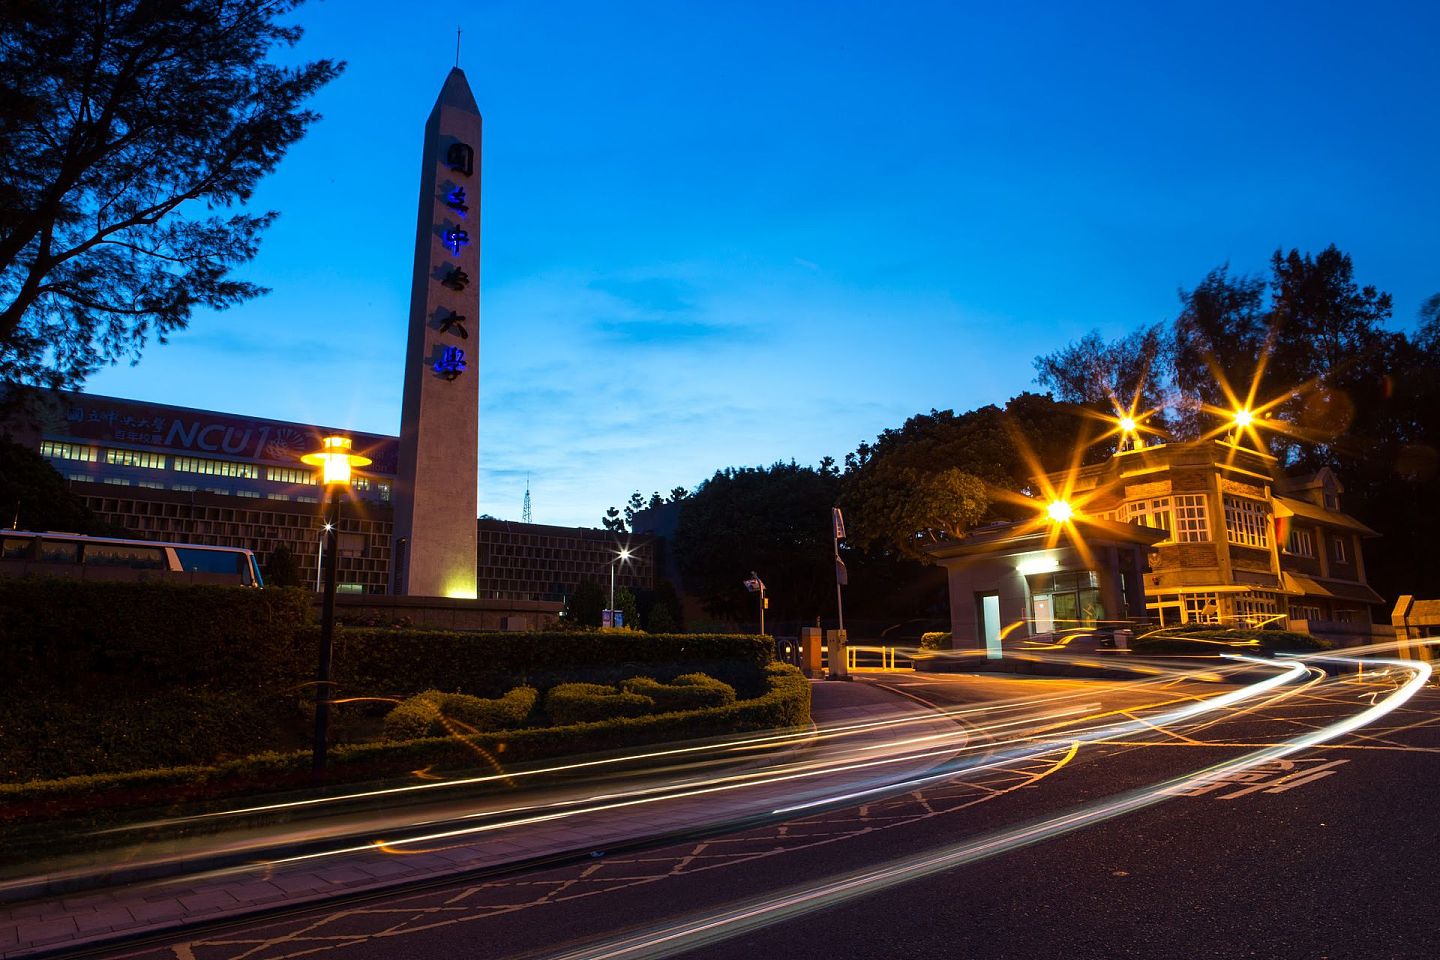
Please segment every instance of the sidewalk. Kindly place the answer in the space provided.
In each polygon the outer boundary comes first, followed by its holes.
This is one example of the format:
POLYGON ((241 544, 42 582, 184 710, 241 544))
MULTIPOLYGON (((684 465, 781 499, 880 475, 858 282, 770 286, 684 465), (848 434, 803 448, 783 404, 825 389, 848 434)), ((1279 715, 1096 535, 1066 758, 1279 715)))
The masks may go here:
MULTIPOLYGON (((354 834, 353 848, 325 855, 302 854, 298 837, 256 852, 245 865, 0 905, 0 958, 47 956, 160 934, 189 926, 282 910, 405 885, 467 875, 508 871, 595 855, 617 848, 702 831, 729 831, 774 815, 778 808, 821 802, 857 789, 915 776, 940 763, 965 741, 957 724, 908 699, 863 682, 813 684, 813 716, 820 736, 811 746, 776 757, 764 764, 716 774, 670 796, 658 789, 627 797, 611 783, 603 796, 577 796, 565 801, 517 794, 510 802, 528 805, 504 822, 456 811, 452 802, 440 817, 422 807, 405 810, 411 838, 380 847, 376 839, 397 837, 372 823, 354 834), (841 738, 824 735, 852 724, 870 724, 901 719, 904 725, 867 728, 841 738), (896 742, 914 739, 922 741, 910 749, 897 749, 896 742), (578 806, 578 812, 566 813, 564 804, 578 806)), ((304 839, 308 843, 325 826, 309 824, 304 839)))

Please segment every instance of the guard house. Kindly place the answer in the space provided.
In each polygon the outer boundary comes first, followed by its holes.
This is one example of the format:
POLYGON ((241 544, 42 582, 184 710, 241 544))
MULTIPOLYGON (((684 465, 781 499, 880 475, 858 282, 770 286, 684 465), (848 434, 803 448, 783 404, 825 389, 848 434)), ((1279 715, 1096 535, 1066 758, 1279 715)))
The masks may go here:
POLYGON ((1166 536, 1164 531, 1110 520, 1077 517, 1068 521, 1058 538, 1048 525, 1037 526, 1033 521, 998 523, 977 529, 962 541, 943 543, 931 548, 931 554, 948 572, 953 648, 959 650, 983 650, 988 659, 1000 659, 1003 645, 1024 639, 1106 627, 1143 616, 1146 603, 1144 584, 1151 547, 1166 536))
POLYGON ((1341 510, 1342 484, 1328 467, 1304 476, 1287 476, 1269 453, 1227 439, 1129 446, 1100 463, 1081 467, 1073 476, 1053 475, 1038 486, 1067 490, 1071 509, 1058 538, 1034 520, 981 527, 963 540, 934 546, 930 554, 949 571, 953 646, 958 649, 980 648, 997 657, 1004 642, 1122 621, 1160 625, 1195 622, 1293 629, 1350 646, 1377 638, 1370 607, 1384 600, 1367 584, 1360 542, 1378 534, 1341 510))

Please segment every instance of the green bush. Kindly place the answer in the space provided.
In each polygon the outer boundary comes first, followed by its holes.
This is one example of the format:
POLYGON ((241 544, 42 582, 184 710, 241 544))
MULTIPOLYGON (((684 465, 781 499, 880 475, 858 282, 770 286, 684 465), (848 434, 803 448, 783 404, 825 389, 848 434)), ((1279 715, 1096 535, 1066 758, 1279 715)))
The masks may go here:
POLYGON ((14 782, 55 775, 55 771, 84 774, 152 767, 204 763, 281 747, 293 747, 304 741, 288 735, 288 730, 302 725, 292 704, 254 697, 204 691, 179 690, 130 698, 93 688, 78 697, 34 698, 27 696, 0 700, 0 780, 14 782))
POLYGON ((733 687, 701 673, 692 673, 676 677, 669 685, 647 677, 636 677, 623 681, 620 686, 625 692, 647 697, 655 703, 657 712, 687 711, 727 705, 736 702, 736 693, 733 687))
POLYGON ((584 683, 569 683, 555 686, 546 694, 545 709, 553 724, 559 726, 608 720, 616 718, 642 716, 655 711, 656 703, 651 697, 619 690, 608 685, 584 683))
POLYGON ((1253 653, 1269 655, 1279 652, 1305 653, 1334 649, 1333 642, 1307 634, 1282 630, 1220 627, 1212 624, 1185 624, 1164 628, 1134 637, 1129 644, 1134 651, 1144 653, 1177 653, 1192 654, 1253 653))
POLYGON ((398 703, 384 718, 384 739, 394 741, 402 741, 439 735, 441 711, 440 703, 445 695, 436 690, 429 690, 398 703))
POLYGON ((446 717, 464 724, 476 732, 510 729, 523 725, 533 712, 539 696, 538 691, 532 687, 525 686, 513 689, 500 698, 481 698, 458 693, 446 695, 440 703, 441 713, 446 717))
MULTIPOLYGON (((336 746, 330 750, 326 779, 334 784, 403 776, 420 767, 457 774, 493 767, 477 755, 477 747, 491 757, 503 757, 507 766, 557 757, 598 753, 759 730, 803 728, 810 723, 810 684, 795 667, 774 663, 764 670, 764 692, 758 697, 700 711, 620 718, 558 727, 534 727, 515 731, 336 746)), ((291 789, 313 784, 309 751, 263 753, 218 764, 142 770, 0 785, 0 824, 80 816, 95 825, 116 821, 125 808, 168 807, 180 801, 208 801, 236 795, 253 795, 257 789, 291 789)))
POLYGON ((951 632, 945 631, 943 632, 926 632, 921 635, 920 649, 927 650, 939 650, 949 648, 951 639, 951 632))
MULTIPOLYGON (((210 762, 227 757, 304 745, 311 712, 317 631, 312 622, 313 595, 303 590, 45 579, 0 579, 0 663, 4 663, 10 700, 0 700, 0 778, 15 780, 210 762)), ((748 698, 762 694, 772 648, 769 639, 753 636, 614 633, 472 633, 344 628, 335 634, 334 675, 338 697, 408 697, 422 690, 453 690, 500 699, 519 686, 542 689, 578 681, 613 684, 642 674, 663 681, 699 671, 717 678, 748 698)), ((509 727, 520 704, 482 706, 456 700, 454 718, 481 729, 509 727)), ((366 708, 339 708, 335 732, 346 729, 341 720, 366 708)))
POLYGON ((681 675, 701 672, 733 686, 743 695, 754 696, 762 691, 764 666, 773 658, 773 643, 769 638, 746 635, 686 634, 645 634, 629 631, 594 632, 466 633, 425 630, 344 629, 336 635, 335 676, 343 689, 369 695, 385 692, 403 695, 426 689, 459 689, 478 696, 497 697, 520 685, 543 690, 569 682, 615 684, 639 674, 667 681, 681 675))
POLYGON ((483 732, 513 728, 522 725, 531 714, 538 698, 538 692, 532 687, 518 687, 500 698, 487 699, 456 693, 448 694, 435 690, 426 691, 401 702, 384 717, 384 738, 393 742, 444 735, 452 731, 443 721, 447 719, 463 725, 464 732, 483 732))

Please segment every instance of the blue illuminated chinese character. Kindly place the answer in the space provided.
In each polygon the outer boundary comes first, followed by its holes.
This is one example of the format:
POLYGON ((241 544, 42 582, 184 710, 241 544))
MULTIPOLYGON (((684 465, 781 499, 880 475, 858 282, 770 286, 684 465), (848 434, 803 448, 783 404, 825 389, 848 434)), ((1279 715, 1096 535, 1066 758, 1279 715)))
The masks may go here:
POLYGON ((469 209, 466 203, 466 192, 464 187, 457 187, 450 191, 445 200, 446 205, 460 216, 464 217, 469 209))
POLYGON ((444 242, 451 249, 454 254, 458 255, 460 248, 470 242, 467 231, 459 228, 445 231, 444 236, 444 242))
POLYGON ((464 358, 464 350, 457 347, 450 346, 444 348, 441 356, 433 365, 435 372, 449 381, 453 381, 464 372, 467 364, 464 358))

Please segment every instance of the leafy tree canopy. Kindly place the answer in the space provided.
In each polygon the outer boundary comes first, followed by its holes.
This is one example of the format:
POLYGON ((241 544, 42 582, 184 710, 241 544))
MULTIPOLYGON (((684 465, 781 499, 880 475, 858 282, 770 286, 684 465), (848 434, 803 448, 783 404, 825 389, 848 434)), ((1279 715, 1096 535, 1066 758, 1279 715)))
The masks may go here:
POLYGON ((325 59, 284 68, 269 59, 301 38, 300 28, 278 22, 298 6, 300 0, 112 0, 22 0, 0 6, 0 384, 75 385, 100 366, 139 354, 151 335, 160 340, 186 326, 196 308, 222 309, 255 298, 263 289, 232 277, 231 270, 255 257, 262 232, 277 214, 242 209, 261 180, 319 116, 301 105, 342 70, 344 65, 325 59))
POLYGON ((687 592, 697 596, 713 617, 739 622, 756 617, 755 599, 742 584, 754 570, 767 585, 773 619, 808 620, 833 608, 835 587, 830 515, 838 493, 839 481, 834 475, 791 462, 766 467, 725 469, 701 484, 687 500, 679 518, 675 538, 675 558, 687 592))
POLYGON ((110 534, 123 533, 100 522, 80 497, 69 490, 63 477, 53 469, 49 461, 27 446, 13 441, 7 437, 0 437, 0 526, 43 532, 50 531, 91 534, 110 534))

